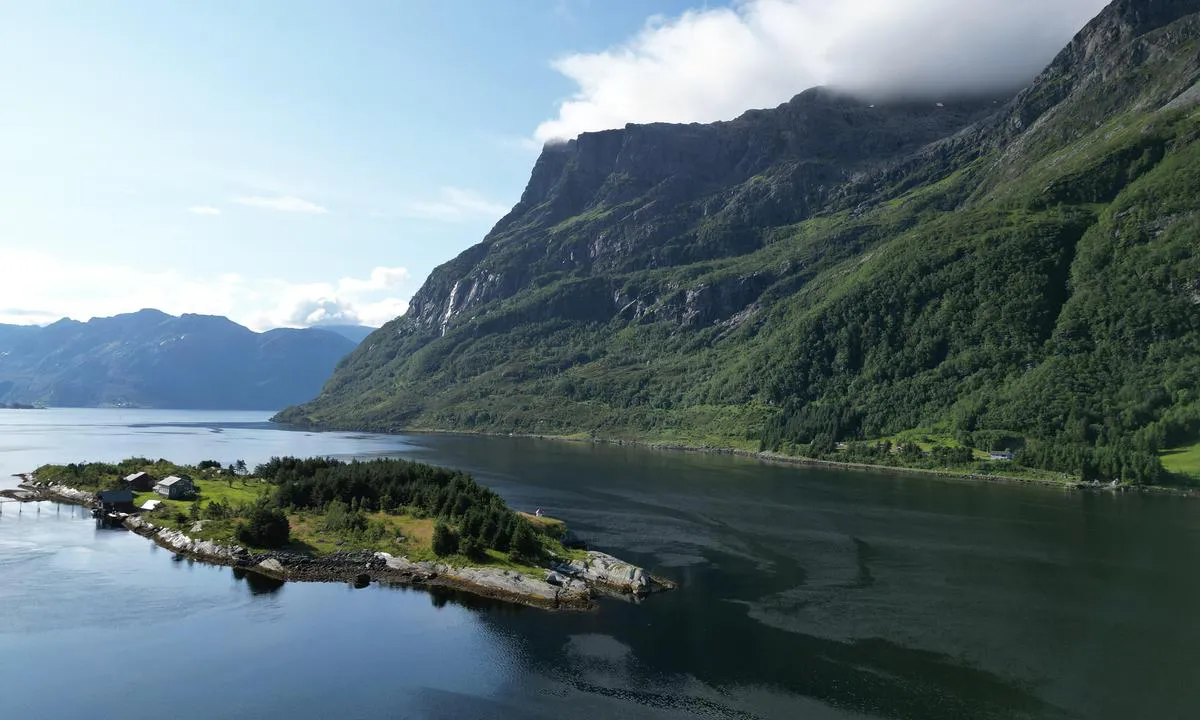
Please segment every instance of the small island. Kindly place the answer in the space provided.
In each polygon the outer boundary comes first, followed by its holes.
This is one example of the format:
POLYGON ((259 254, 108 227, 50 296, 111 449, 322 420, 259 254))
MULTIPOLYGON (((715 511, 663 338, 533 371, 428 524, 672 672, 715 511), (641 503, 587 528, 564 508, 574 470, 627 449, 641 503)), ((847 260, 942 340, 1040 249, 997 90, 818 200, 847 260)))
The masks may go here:
POLYGON ((374 581, 448 587, 496 599, 549 609, 588 609, 599 594, 637 598, 675 585, 604 553, 589 550, 560 520, 511 509, 499 496, 463 472, 399 459, 360 460, 275 458, 250 470, 242 460, 225 466, 213 460, 190 466, 135 457, 118 463, 47 464, 25 477, 19 489, 4 494, 21 501, 51 500, 89 506, 100 524, 130 529, 181 555, 205 562, 251 570, 284 581, 343 581, 362 586, 374 581))

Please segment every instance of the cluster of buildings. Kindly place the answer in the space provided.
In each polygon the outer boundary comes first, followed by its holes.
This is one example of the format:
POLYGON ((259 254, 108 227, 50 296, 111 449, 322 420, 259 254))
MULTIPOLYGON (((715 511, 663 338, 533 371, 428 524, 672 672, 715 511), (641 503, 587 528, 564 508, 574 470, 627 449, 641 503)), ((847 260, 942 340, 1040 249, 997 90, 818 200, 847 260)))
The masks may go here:
POLYGON ((161 500, 149 500, 139 508, 135 508, 134 503, 135 493, 152 491, 165 498, 176 500, 186 500, 195 497, 196 489, 193 480, 187 475, 171 475, 159 481, 148 472, 138 472, 123 478, 124 489, 102 491, 96 494, 97 512, 106 516, 113 513, 130 513, 138 510, 154 510, 161 504, 161 500))

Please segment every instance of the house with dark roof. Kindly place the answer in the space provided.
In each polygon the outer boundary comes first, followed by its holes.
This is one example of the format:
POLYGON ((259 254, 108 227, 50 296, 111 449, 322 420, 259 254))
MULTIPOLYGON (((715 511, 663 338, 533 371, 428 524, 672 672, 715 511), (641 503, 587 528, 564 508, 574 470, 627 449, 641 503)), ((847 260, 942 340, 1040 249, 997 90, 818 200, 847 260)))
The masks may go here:
POLYGON ((152 490, 157 481, 152 475, 146 472, 137 472, 123 478, 126 488, 134 492, 144 492, 152 490))
POLYGON ((170 499, 188 499, 194 496, 196 492, 194 484, 191 478, 187 475, 177 476, 172 475, 157 483, 153 488, 156 493, 170 499))
POLYGON ((128 490, 110 490, 96 493, 95 498, 99 510, 104 513, 119 512, 134 512, 134 493, 128 490))

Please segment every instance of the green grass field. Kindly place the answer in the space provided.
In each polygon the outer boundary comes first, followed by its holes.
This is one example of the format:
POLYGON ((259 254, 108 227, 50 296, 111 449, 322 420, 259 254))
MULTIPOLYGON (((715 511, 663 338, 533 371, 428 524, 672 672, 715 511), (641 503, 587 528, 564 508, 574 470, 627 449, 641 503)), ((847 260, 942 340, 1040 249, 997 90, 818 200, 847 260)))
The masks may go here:
POLYGON ((228 506, 251 503, 272 489, 268 484, 255 479, 193 476, 199 495, 195 500, 169 500, 151 491, 135 494, 135 504, 140 507, 145 501, 155 499, 163 501, 163 508, 158 512, 175 511, 188 512, 193 502, 198 501, 203 509, 215 501, 228 506))
POLYGON ((1169 472, 1181 474, 1200 479, 1200 443, 1188 447, 1178 448, 1166 451, 1161 456, 1162 464, 1169 472))

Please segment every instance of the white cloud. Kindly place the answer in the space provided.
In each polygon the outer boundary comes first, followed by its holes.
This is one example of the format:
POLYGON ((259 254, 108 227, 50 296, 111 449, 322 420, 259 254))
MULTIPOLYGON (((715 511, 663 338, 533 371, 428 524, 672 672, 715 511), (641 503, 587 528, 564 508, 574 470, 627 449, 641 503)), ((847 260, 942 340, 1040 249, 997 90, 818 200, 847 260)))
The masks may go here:
POLYGON ((221 209, 211 206, 192 206, 187 209, 188 212, 199 215, 210 216, 217 216, 221 214, 221 209))
POLYGON ((317 327, 335 325, 363 325, 378 327, 391 320, 404 314, 408 306, 408 302, 397 298, 387 298, 375 302, 355 303, 336 297, 319 297, 300 300, 293 307, 281 325, 297 327, 317 327))
POLYGON ((733 118, 750 108, 775 106, 813 85, 828 84, 871 94, 928 94, 1011 88, 1033 77, 1108 0, 905 0, 745 0, 730 8, 693 10, 676 17, 653 16, 636 36, 604 52, 575 54, 557 59, 552 67, 576 83, 578 91, 559 105, 557 116, 538 125, 534 137, 541 142, 570 139, 585 131, 622 127, 627 123, 664 122, 707 122, 733 118))
POLYGON ((66 317, 84 320, 152 307, 172 314, 193 313, 223 315, 258 331, 276 327, 348 323, 378 326, 406 312, 408 291, 401 295, 410 273, 403 267, 375 267, 364 277, 344 277, 332 282, 297 283, 269 277, 249 277, 231 272, 206 278, 172 269, 148 270, 118 265, 95 266, 74 263, 70 258, 23 248, 0 246, 0 267, 18 267, 22 269, 0 285, 0 323, 42 324, 66 317))
POLYGON ((312 298, 297 303, 288 319, 289 324, 305 327, 336 325, 358 325, 362 322, 357 310, 336 298, 312 298))
POLYGON ((498 219, 509 211, 509 206, 490 200, 471 190, 453 187, 442 187, 436 199, 413 201, 406 206, 404 214, 411 217, 445 221, 459 221, 469 219, 498 219))
POLYGON ((362 293, 385 290, 397 287, 408 279, 410 275, 408 269, 401 267, 375 267, 367 279, 343 278, 338 282, 338 291, 344 293, 362 293))
POLYGON ((243 196, 233 198, 232 202, 242 205, 259 208, 284 212, 315 214, 325 214, 329 212, 325 207, 303 199, 292 196, 278 196, 274 197, 256 196, 243 196))
POLYGON ((10 307, 11 308, 0 308, 0 324, 37 325, 44 325, 55 321, 61 318, 63 314, 45 310, 10 307))

